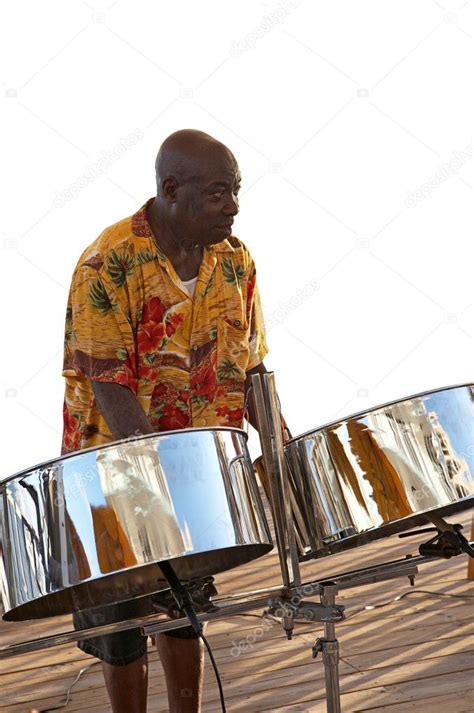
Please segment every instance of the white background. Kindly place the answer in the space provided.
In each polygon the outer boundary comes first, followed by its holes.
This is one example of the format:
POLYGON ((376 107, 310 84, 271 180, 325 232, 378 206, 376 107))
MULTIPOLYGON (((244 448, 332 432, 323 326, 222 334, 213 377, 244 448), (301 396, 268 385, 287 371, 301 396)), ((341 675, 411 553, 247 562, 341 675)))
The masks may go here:
POLYGON ((2 301, 0 391, 3 477, 60 453, 63 383, 61 375, 64 316, 70 277, 79 255, 105 227, 135 212, 154 192, 154 159, 161 141, 174 130, 190 127, 204 130, 229 145, 239 161, 243 177, 241 211, 234 229, 255 257, 268 327, 267 367, 275 370, 285 416, 295 434, 376 404, 424 390, 472 379, 472 168, 472 72, 471 2, 394 0, 303 2, 160 2, 145 0, 28 2, 17 0, 0 23, 2 199, 0 249, 2 301))

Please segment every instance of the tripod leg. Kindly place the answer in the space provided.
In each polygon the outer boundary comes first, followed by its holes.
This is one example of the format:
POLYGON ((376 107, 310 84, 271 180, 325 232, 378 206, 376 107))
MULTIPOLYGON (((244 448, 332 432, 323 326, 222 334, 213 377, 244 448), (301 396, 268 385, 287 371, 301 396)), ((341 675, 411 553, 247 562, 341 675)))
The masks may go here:
MULTIPOLYGON (((335 631, 335 624, 332 622, 324 622, 324 629, 325 637, 317 640, 313 648, 313 657, 321 650, 325 673, 325 678, 327 709, 327 713, 341 713, 339 678, 339 643, 336 638, 335 631)), ((337 589, 337 585, 332 582, 320 583, 320 593, 321 603, 326 606, 334 606, 337 589)))
POLYGON ((338 662, 339 660, 338 641, 326 639, 322 644, 322 652, 323 662, 325 669, 325 678, 327 705, 327 713, 341 713, 338 662))

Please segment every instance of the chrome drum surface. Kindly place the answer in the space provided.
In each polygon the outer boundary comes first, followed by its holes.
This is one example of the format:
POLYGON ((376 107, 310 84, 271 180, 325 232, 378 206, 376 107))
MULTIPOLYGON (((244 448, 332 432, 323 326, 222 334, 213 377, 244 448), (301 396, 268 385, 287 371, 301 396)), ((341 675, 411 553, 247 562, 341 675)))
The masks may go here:
POLYGON ((0 578, 7 621, 46 617, 132 598, 167 588, 159 566, 159 561, 170 560, 179 578, 189 580, 216 574, 257 558, 273 549, 247 446, 247 436, 242 430, 228 428, 190 429, 141 437, 70 454, 16 474, 0 483, 0 500, 3 511, 2 551, 0 561, 0 578))
POLYGON ((285 454, 297 492, 299 507, 296 522, 303 520, 308 536, 301 559, 324 556, 429 522, 429 514, 435 512, 442 517, 474 506, 474 386, 467 384, 423 393, 360 413, 293 438, 285 447, 285 454))

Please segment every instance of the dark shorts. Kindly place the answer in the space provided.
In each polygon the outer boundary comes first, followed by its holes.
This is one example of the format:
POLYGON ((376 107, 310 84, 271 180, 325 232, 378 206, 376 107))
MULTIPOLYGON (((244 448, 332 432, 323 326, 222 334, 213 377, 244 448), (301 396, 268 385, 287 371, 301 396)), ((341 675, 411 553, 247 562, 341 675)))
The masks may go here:
MULTIPOLYGON (((78 642, 78 647, 86 653, 96 657, 109 664, 119 666, 128 664, 144 656, 147 650, 147 638, 138 628, 82 640, 78 642)), ((149 597, 142 597, 132 600, 75 612, 73 616, 74 628, 77 630, 137 617, 149 615, 155 611, 152 605, 152 599, 160 602, 160 594, 156 594, 149 597)), ((191 626, 162 632, 168 636, 184 639, 196 639, 197 635, 191 626)))

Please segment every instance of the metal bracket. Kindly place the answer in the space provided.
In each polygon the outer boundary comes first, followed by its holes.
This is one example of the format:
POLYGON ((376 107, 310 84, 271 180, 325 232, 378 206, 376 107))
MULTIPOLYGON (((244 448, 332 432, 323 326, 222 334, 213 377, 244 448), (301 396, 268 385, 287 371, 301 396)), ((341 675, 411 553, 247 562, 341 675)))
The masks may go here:
MULTIPOLYGON (((188 583, 186 587, 192 601, 194 607, 197 612, 214 612, 218 610, 218 607, 210 601, 210 597, 217 595, 217 590, 214 585, 214 577, 206 577, 188 583)), ((152 606, 155 611, 166 613, 169 618, 179 618, 183 615, 178 607, 173 593, 170 591, 160 593, 159 601, 154 601, 152 595, 152 606)))
POLYGON ((295 621, 334 623, 341 622, 344 618, 344 606, 335 604, 333 605, 302 600, 295 602, 283 597, 276 597, 269 600, 269 607, 263 614, 280 618, 288 639, 292 639, 294 624, 295 621))
POLYGON ((434 526, 413 531, 403 532, 399 534, 400 539, 416 535, 432 532, 436 533, 433 537, 426 542, 419 545, 419 554, 425 557, 438 557, 446 559, 459 555, 463 552, 469 555, 470 557, 474 557, 474 546, 462 533, 463 525, 449 523, 434 513, 429 515, 430 520, 433 522, 434 526))

